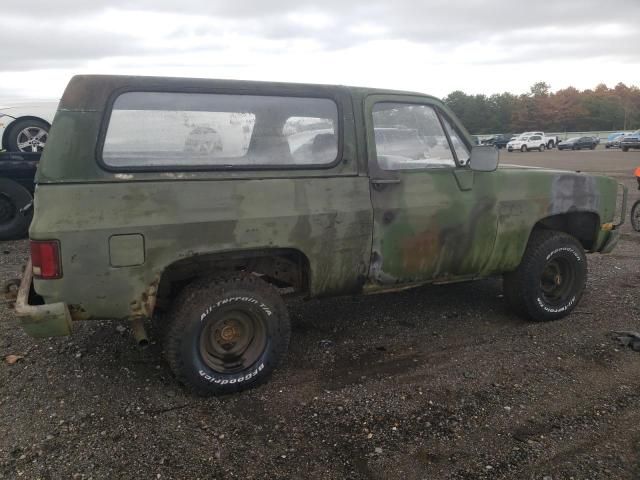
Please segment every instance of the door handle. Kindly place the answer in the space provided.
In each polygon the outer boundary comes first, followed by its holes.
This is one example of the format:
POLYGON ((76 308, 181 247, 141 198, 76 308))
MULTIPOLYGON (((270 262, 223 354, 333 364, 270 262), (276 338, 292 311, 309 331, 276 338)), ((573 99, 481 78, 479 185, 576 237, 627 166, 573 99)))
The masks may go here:
POLYGON ((401 183, 401 179, 373 179, 372 177, 371 182, 372 184, 377 185, 397 184, 401 183))

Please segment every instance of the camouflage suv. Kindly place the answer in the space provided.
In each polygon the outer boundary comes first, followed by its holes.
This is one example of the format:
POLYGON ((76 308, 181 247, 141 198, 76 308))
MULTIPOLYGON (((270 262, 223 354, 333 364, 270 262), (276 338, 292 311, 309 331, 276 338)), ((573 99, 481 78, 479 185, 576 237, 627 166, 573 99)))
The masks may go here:
POLYGON ((266 378, 287 353, 291 327, 282 293, 291 291, 310 297, 379 292, 428 283, 458 282, 504 274, 505 301, 522 317, 539 322, 564 317, 577 305, 585 286, 587 271, 585 252, 610 252, 618 240, 616 201, 619 186, 610 178, 571 172, 498 165, 496 148, 475 146, 461 124, 438 99, 415 93, 347 87, 191 79, 111 76, 78 76, 72 79, 62 98, 38 172, 34 219, 30 229, 31 258, 17 294, 16 309, 26 331, 35 336, 68 335, 74 321, 89 319, 130 319, 136 338, 145 341, 144 319, 162 318, 167 361, 178 379, 200 394, 225 393, 251 387, 266 378))

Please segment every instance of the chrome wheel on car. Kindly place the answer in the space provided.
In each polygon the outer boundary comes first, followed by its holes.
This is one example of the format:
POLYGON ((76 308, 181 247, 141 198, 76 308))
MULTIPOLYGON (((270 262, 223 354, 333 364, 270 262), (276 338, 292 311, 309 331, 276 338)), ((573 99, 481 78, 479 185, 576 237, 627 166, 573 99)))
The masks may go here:
POLYGON ((43 128, 35 126, 29 126, 19 131, 16 138, 18 150, 25 153, 30 152, 34 153, 41 152, 44 148, 49 133, 43 128))

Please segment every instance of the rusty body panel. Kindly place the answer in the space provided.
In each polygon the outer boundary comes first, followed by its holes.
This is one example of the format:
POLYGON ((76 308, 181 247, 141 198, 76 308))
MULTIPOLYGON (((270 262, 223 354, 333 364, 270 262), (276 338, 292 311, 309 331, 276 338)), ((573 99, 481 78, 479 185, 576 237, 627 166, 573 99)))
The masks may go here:
POLYGON ((617 185, 612 179, 576 173, 504 166, 493 172, 473 171, 468 164, 447 168, 382 173, 377 167, 370 113, 373 98, 418 99, 442 111, 470 148, 471 139, 452 113, 437 100, 425 95, 358 88, 247 82, 105 76, 82 76, 73 78, 62 99, 38 173, 34 217, 30 230, 31 239, 60 241, 63 277, 52 280, 34 279, 34 288, 47 305, 63 303, 74 318, 149 318, 173 290, 171 284, 188 280, 190 275, 213 275, 217 268, 246 269, 302 291, 311 297, 400 288, 419 283, 461 281, 510 271, 518 267, 532 229, 541 222, 576 231, 588 251, 602 251, 617 232, 600 228, 615 219, 617 185), (183 91, 327 97, 338 103, 341 145, 339 161, 326 168, 220 169, 120 171, 100 164, 99 157, 112 102, 124 91, 183 91), (370 184, 375 175, 382 175, 381 184, 370 184))

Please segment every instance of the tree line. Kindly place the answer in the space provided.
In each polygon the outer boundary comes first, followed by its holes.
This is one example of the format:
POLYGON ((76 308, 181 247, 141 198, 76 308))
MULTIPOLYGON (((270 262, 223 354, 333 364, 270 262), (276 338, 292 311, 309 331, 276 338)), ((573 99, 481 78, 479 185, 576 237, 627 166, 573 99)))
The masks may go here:
POLYGON ((601 83, 594 88, 580 91, 572 86, 552 93, 549 85, 543 81, 533 84, 528 93, 517 95, 508 92, 487 96, 482 94, 470 95, 458 90, 449 94, 444 101, 460 119, 467 129, 473 134, 508 133, 536 130, 551 132, 634 130, 640 128, 640 88, 619 83, 612 89, 601 83))

